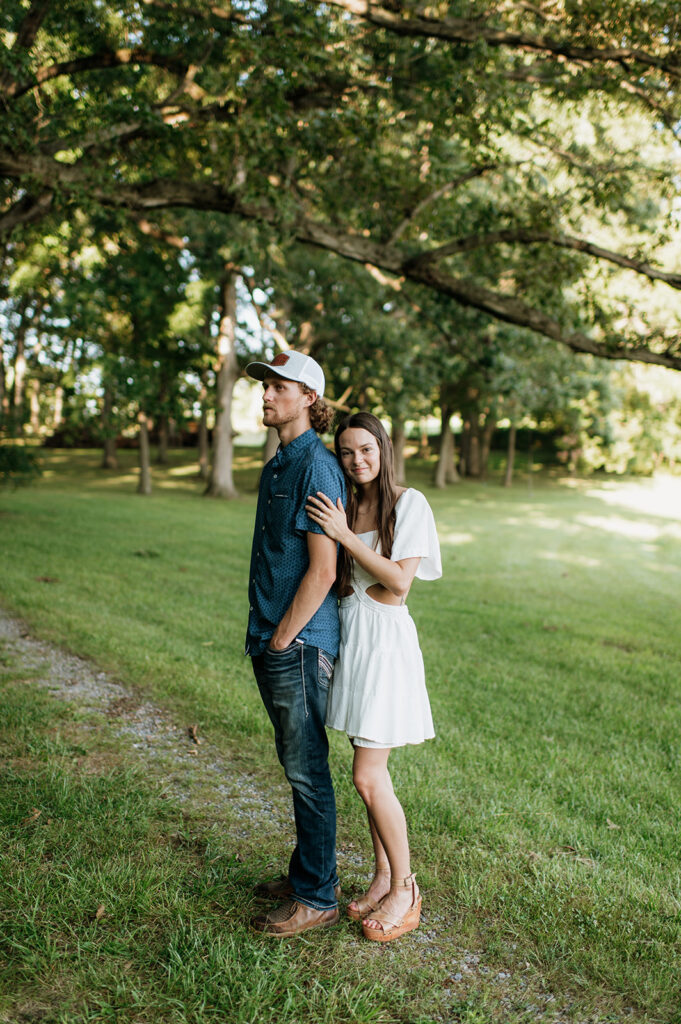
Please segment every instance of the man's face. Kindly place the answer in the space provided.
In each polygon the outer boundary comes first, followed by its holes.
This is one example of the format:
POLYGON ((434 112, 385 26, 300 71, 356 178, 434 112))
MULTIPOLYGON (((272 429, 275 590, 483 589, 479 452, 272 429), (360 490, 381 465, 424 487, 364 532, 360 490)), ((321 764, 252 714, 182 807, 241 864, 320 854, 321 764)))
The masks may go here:
POLYGON ((311 404, 314 399, 314 395, 307 395, 303 393, 298 382, 286 380, 273 374, 267 374, 263 382, 263 422, 265 426, 278 428, 288 423, 296 421, 311 404))

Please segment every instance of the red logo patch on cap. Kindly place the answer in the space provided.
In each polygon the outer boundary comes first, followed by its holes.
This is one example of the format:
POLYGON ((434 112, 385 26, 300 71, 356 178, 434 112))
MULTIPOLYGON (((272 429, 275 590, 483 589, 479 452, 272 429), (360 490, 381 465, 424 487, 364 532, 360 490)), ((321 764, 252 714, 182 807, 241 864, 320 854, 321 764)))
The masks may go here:
POLYGON ((275 357, 270 365, 273 366, 281 366, 287 363, 289 359, 289 355, 285 353, 280 353, 275 357))

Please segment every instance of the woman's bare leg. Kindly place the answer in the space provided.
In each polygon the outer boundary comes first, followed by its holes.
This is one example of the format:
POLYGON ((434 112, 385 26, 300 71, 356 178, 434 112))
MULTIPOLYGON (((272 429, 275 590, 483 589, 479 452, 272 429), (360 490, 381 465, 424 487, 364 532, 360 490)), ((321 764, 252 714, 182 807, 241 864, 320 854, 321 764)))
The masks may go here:
MULTIPOLYGON (((391 870, 387 854, 382 843, 370 811, 367 806, 367 817, 374 851, 375 865, 373 878, 364 896, 376 904, 389 892, 391 870)), ((349 909, 357 911, 359 908, 355 899, 349 905, 349 909)))
MULTIPOLYGON (((404 879, 411 874, 409 848, 406 821, 403 810, 394 792, 387 766, 390 749, 355 747, 353 767, 353 781, 367 808, 374 846, 376 856, 385 855, 389 864, 392 878, 404 879)), ((412 899, 412 893, 410 887, 389 891, 382 904, 382 908, 400 917, 409 909, 412 899)), ((368 918, 364 921, 371 927, 381 927, 374 919, 368 918)))

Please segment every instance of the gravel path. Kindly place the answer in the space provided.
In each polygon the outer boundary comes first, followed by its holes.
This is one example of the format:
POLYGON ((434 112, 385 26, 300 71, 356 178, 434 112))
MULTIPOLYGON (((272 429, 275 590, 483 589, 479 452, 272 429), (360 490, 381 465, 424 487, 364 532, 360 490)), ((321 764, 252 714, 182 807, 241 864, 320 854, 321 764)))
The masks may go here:
MULTIPOLYGON (((103 716, 114 735, 128 743, 130 749, 164 781, 164 793, 179 802, 224 811, 228 805, 233 837, 255 843, 264 826, 294 832, 288 789, 273 782, 271 792, 263 792, 262 782, 232 763, 224 753, 202 737, 192 736, 193 726, 175 721, 170 713, 146 699, 85 660, 31 636, 25 625, 0 609, 0 646, 9 657, 13 669, 27 672, 39 686, 91 716, 103 716)), ((447 995, 457 1004, 471 985, 478 990, 483 982, 492 1002, 512 1013, 514 1019, 540 1024, 605 1024, 614 1020, 613 1016, 574 1017, 569 1006, 544 989, 539 991, 532 985, 529 965, 521 964, 512 971, 500 971, 486 962, 484 954, 454 945, 446 917, 426 910, 420 929, 411 936, 432 966, 438 959, 447 995)), ((355 850, 338 848, 339 873, 368 874, 369 867, 355 850)), ((390 962, 399 952, 389 945, 381 950, 390 962)), ((93 725, 90 732, 96 738, 97 726, 93 725)))
POLYGON ((74 705, 82 712, 104 716, 114 735, 127 741, 131 749, 146 763, 154 765, 168 782, 164 789, 166 794, 182 803, 195 803, 198 792, 205 806, 224 807, 229 801, 230 812, 239 822, 238 838, 249 839, 262 831, 263 823, 274 828, 291 827, 292 816, 284 789, 272 794, 265 793, 252 775, 240 770, 217 748, 195 733, 192 724, 179 724, 170 713, 140 696, 86 660, 64 652, 53 645, 33 638, 23 624, 0 609, 0 643, 16 665, 33 677, 36 684, 46 689, 56 698, 74 705))

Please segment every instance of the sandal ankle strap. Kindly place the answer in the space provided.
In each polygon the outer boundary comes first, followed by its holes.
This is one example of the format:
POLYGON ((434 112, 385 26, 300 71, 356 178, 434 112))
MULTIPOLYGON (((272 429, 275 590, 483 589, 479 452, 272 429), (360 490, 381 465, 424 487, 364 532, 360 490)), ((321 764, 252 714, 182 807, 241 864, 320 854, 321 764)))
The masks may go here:
POLYGON ((414 872, 405 878, 391 878, 391 887, 400 888, 408 888, 414 886, 416 876, 414 872))

